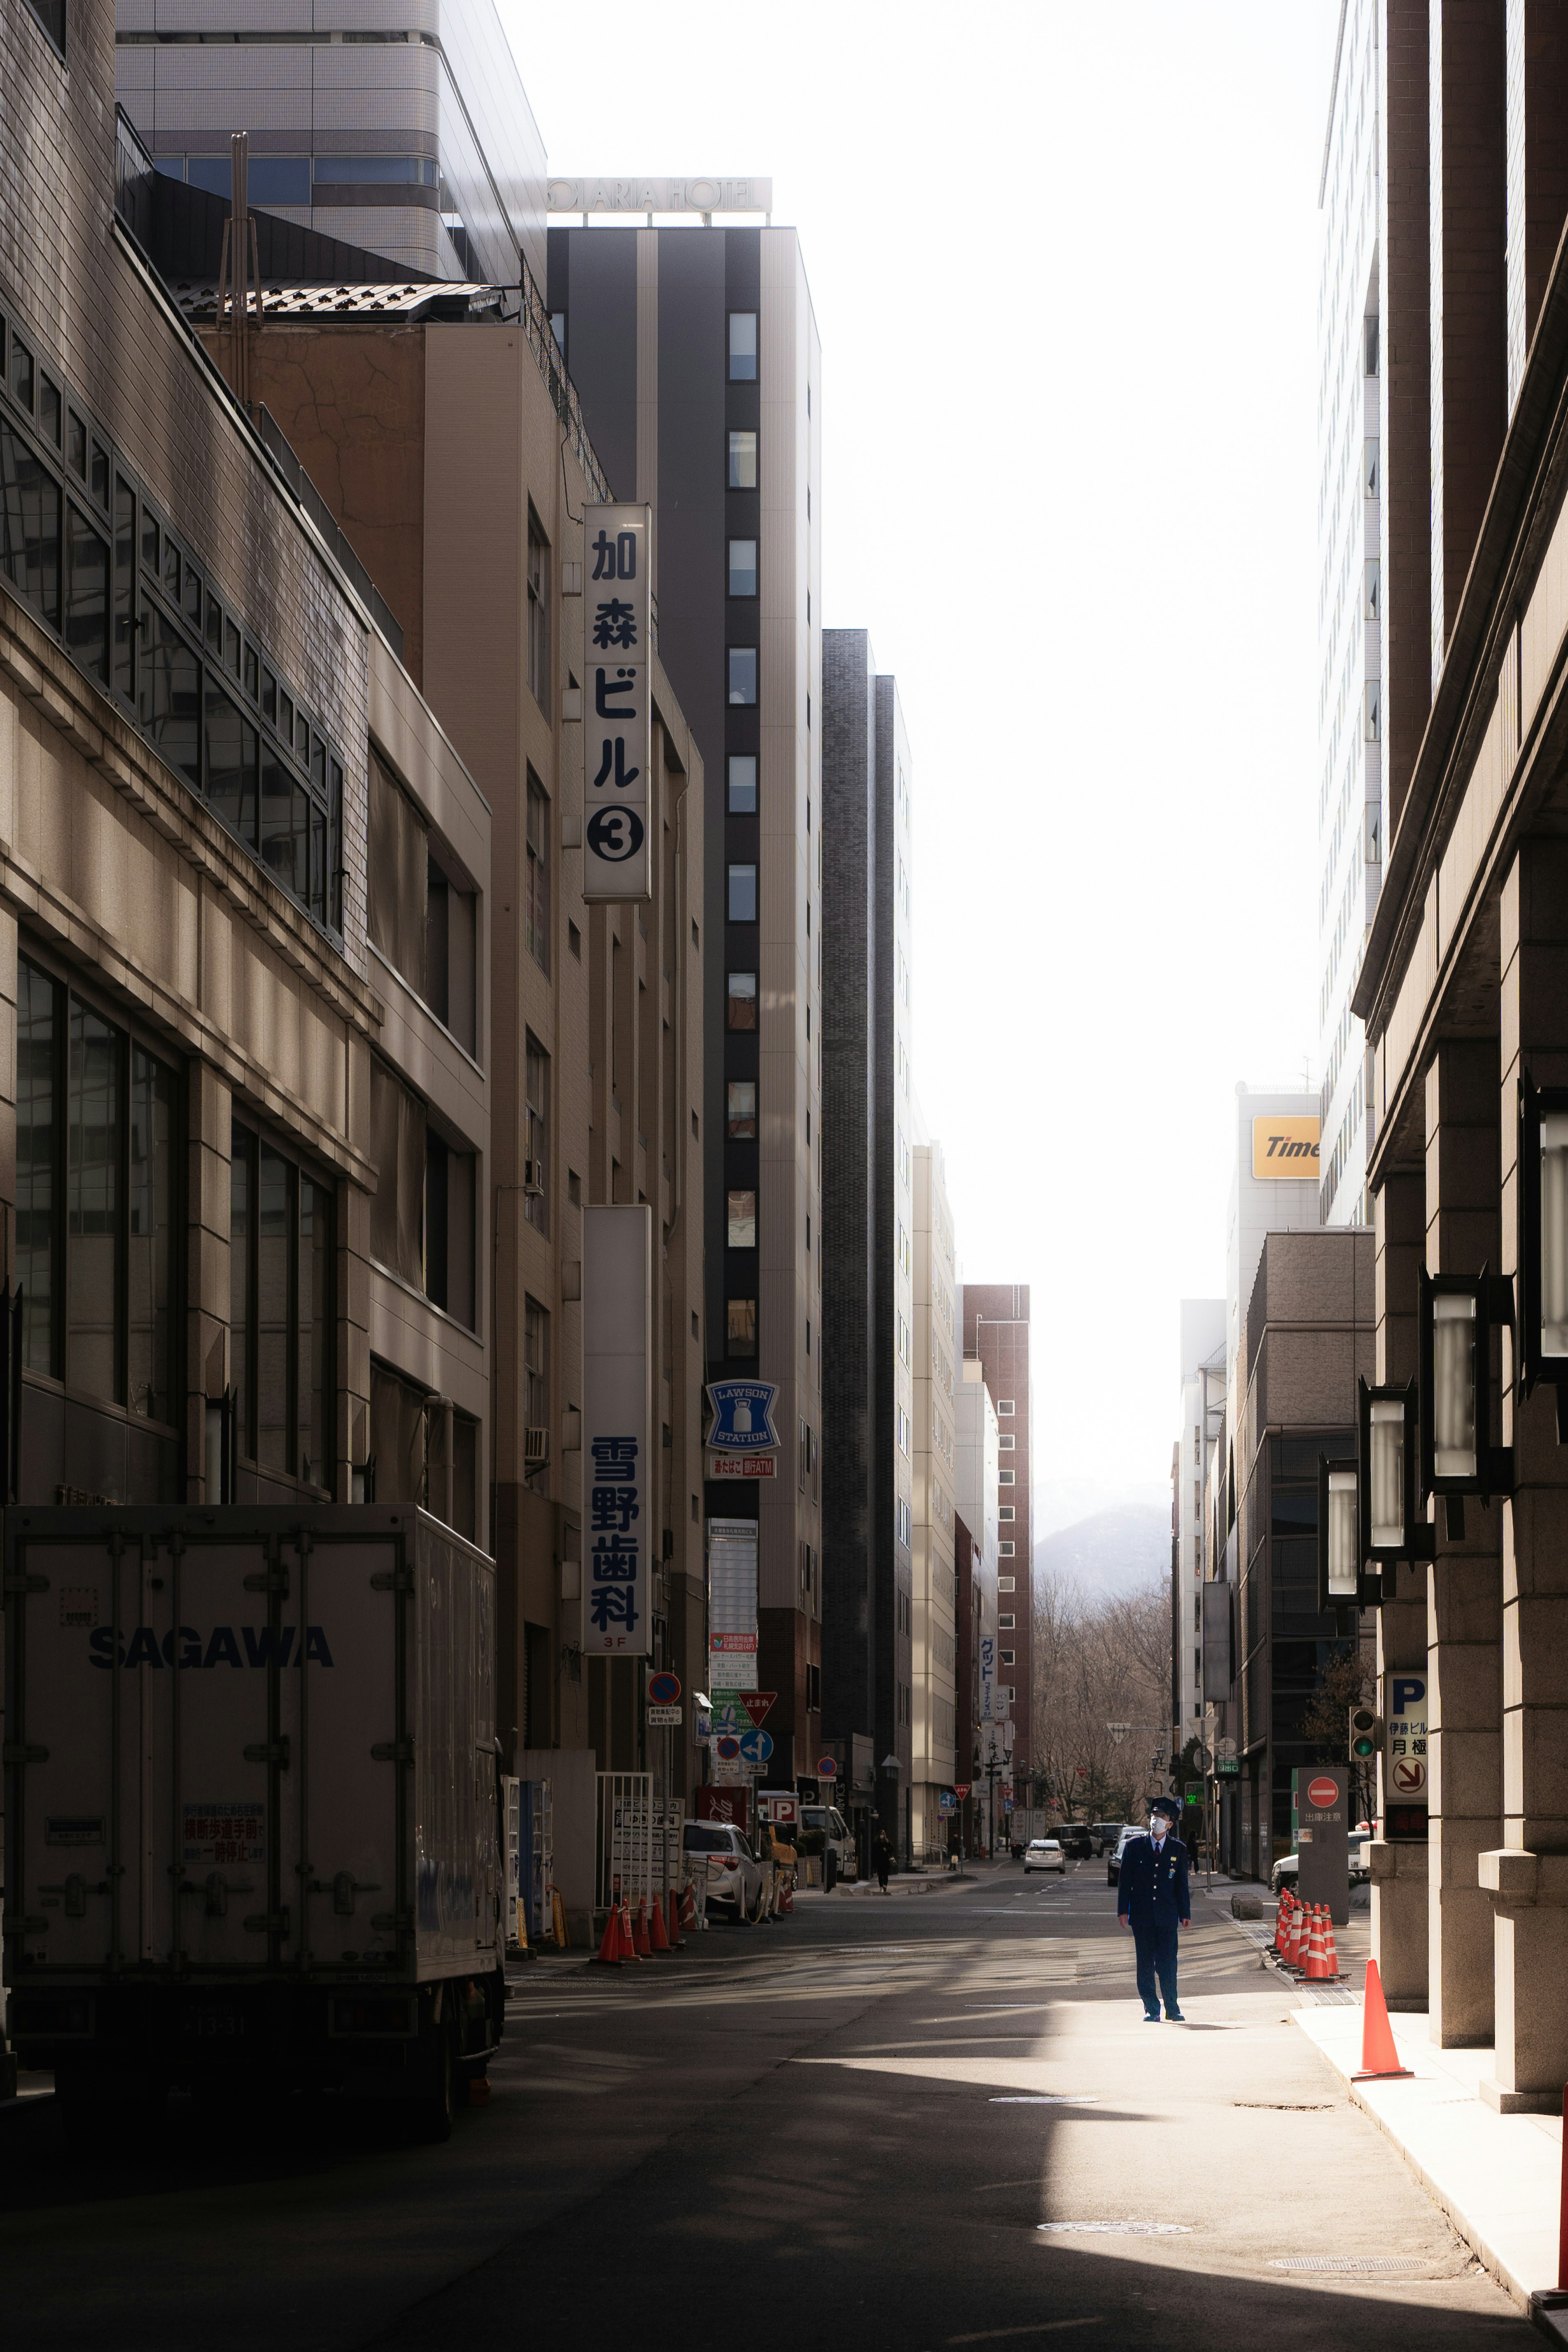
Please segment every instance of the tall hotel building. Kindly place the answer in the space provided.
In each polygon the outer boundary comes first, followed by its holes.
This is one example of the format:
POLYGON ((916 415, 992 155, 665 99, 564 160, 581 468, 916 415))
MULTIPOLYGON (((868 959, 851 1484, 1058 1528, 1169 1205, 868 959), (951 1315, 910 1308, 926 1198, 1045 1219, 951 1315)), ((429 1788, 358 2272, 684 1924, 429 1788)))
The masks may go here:
POLYGON ((1323 1223, 1364 1223, 1370 1087, 1364 1034, 1350 1006, 1381 881, 1384 841, 1384 457, 1387 440, 1382 411, 1385 380, 1380 289, 1380 129, 1386 51, 1380 37, 1387 0, 1343 0, 1320 190, 1323 232, 1319 293, 1319 883, 1321 1213, 1323 1223))
POLYGON ((777 1384, 778 1475, 708 1486, 708 1518, 727 1521, 726 1564, 737 1565, 735 1526, 754 1525, 759 1685, 778 1694, 768 1720, 779 1784, 811 1769, 821 1738, 822 1134, 822 872, 819 345, 798 240, 790 228, 710 226, 695 209, 705 184, 623 182, 552 182, 552 206, 595 213, 611 205, 690 204, 689 226, 554 226, 549 230, 548 308, 615 497, 652 503, 658 651, 701 752, 705 776, 704 1094, 701 1115, 706 1207, 706 1346, 710 1377, 755 1377, 777 1384))
POLYGON ((826 1391, 824 1474, 825 1613, 823 1630, 824 1729, 832 1740, 868 1736, 876 1752, 876 1811, 901 1850, 925 1846, 932 1741, 928 1726, 915 1766, 916 1522, 920 1516, 917 1422, 919 1255, 923 1244, 917 1217, 916 1139, 910 1042, 910 759, 894 677, 879 674, 867 631, 837 628, 823 637, 825 1015, 823 1111, 827 1178, 823 1199, 823 1248, 830 1326, 826 1391))
POLYGON ((1032 1715, 1032 1423, 1030 1392, 1030 1294, 1028 1286, 964 1284, 963 1291, 963 1346, 965 1361, 976 1363, 994 1406, 997 1425, 997 1683, 1012 1691, 1014 1781, 1026 1783, 1033 1765, 1032 1715))

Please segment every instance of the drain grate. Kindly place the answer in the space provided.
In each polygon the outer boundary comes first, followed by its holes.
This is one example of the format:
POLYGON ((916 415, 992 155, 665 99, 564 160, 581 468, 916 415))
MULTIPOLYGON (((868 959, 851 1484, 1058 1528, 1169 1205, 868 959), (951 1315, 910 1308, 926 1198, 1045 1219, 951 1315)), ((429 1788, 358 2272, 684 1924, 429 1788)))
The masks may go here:
POLYGON ((1268 2267, 1292 2273, 1406 2274, 1428 2269, 1431 2265, 1418 2258, 1392 2256, 1304 2256, 1272 2259, 1268 2267))
POLYGON ((1193 2233, 1191 2225, 1129 2220, 1103 2221, 1047 2222, 1036 2225, 1038 2232, 1048 2233, 1157 2235, 1193 2233))

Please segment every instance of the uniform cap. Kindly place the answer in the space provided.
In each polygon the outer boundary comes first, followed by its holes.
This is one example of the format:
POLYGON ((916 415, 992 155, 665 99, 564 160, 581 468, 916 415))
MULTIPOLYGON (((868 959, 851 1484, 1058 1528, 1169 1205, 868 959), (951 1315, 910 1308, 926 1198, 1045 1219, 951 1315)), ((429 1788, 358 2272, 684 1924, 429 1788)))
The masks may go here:
POLYGON ((1152 1800, 1150 1806, 1151 1812, 1162 1814, 1173 1822, 1180 1819, 1181 1809, 1175 1801, 1165 1797, 1159 1797, 1152 1800))

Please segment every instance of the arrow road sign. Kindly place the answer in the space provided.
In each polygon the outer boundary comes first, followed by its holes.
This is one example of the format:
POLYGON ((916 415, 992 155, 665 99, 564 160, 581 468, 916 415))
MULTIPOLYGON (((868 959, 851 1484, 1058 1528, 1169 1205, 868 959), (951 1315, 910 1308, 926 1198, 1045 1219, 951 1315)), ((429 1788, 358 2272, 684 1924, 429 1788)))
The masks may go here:
POLYGON ((772 1754, 773 1744, 770 1735, 761 1729, 754 1729, 742 1735, 738 1744, 740 1756, 746 1763, 758 1764, 765 1762, 772 1754))
POLYGON ((739 1694, 741 1702, 754 1727, 761 1727, 777 1696, 777 1692, 752 1691, 739 1694))

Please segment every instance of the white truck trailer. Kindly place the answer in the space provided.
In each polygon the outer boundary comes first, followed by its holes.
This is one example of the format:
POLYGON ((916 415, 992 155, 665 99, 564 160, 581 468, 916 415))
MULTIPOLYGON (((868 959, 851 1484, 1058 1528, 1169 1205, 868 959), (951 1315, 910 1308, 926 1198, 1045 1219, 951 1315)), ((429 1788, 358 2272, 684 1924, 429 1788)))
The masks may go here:
POLYGON ((491 1559, 414 1507, 15 1508, 4 1514, 6 1645, 5 1969, 11 2033, 23 2066, 52 2067, 69 2126, 112 2105, 142 2105, 175 2086, 210 2096, 332 2088, 406 2101, 427 2137, 447 2137, 459 2083, 480 2073, 501 2033, 504 1991, 497 1748, 494 1731, 495 1572, 491 1559))

